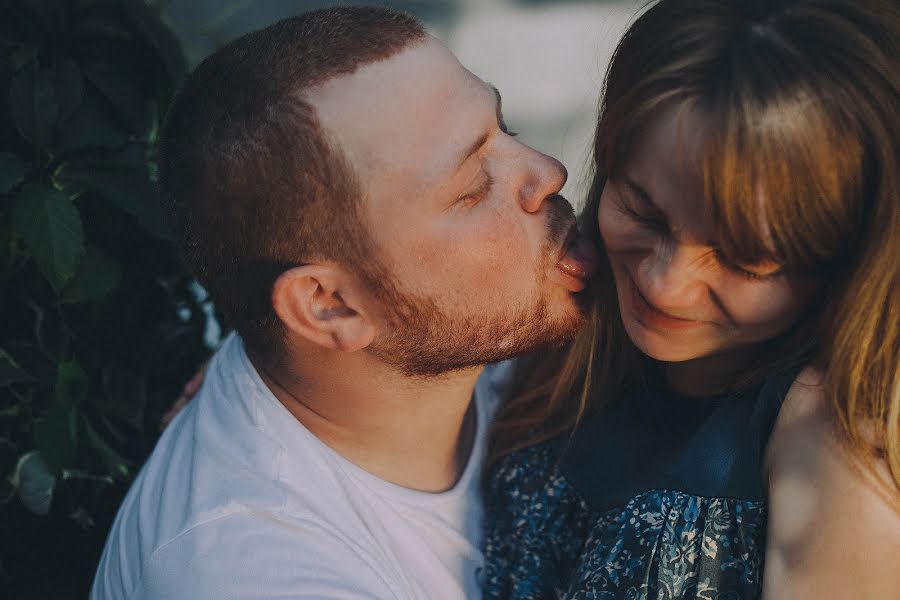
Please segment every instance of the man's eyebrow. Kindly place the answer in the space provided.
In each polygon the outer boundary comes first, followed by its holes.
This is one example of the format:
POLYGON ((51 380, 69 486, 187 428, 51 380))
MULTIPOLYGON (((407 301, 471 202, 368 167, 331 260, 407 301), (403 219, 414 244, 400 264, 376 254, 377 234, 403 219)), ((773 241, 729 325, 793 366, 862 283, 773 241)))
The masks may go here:
MULTIPOLYGON (((491 132, 485 132, 468 147, 458 164, 460 166, 474 154, 479 151, 482 146, 486 143, 491 132)), ((501 111, 502 103, 502 99, 499 90, 492 84, 487 84, 493 93, 495 101, 495 105, 498 123, 503 124, 501 111)))
POLYGON ((494 93, 496 102, 496 110, 497 120, 499 124, 503 125, 502 108, 502 98, 500 93, 497 87, 492 84, 488 83, 488 85, 494 93))

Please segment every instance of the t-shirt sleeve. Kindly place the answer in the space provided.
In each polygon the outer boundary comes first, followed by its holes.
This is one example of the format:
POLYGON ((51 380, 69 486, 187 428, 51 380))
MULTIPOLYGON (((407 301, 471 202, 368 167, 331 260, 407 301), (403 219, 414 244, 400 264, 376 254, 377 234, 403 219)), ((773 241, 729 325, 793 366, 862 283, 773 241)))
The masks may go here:
POLYGON ((195 527, 162 546, 150 557, 130 600, 333 600, 392 599, 398 598, 384 574, 380 572, 374 559, 353 543, 315 523, 288 523, 257 515, 233 515, 195 527))

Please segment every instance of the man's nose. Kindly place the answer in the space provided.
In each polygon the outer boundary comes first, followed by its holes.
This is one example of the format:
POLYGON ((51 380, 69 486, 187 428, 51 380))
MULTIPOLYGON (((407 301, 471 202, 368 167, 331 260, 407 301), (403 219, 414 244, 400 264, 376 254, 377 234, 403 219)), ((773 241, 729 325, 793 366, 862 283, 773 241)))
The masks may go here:
POLYGON ((672 312, 677 316, 685 316, 683 311, 688 310, 701 300, 707 285, 705 279, 706 269, 708 261, 708 249, 693 248, 674 243, 657 248, 644 259, 642 292, 648 300, 659 309, 672 312))
POLYGON ((556 194, 561 190, 567 179, 567 170, 558 160, 533 150, 529 149, 534 155, 531 160, 523 183, 520 188, 520 203, 524 211, 531 213, 537 212, 547 198, 556 194))

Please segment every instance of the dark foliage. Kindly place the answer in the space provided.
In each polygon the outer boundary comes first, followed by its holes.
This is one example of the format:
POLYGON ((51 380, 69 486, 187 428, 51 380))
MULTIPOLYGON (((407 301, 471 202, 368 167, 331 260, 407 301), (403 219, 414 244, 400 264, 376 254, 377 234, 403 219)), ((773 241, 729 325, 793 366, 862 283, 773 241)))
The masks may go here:
POLYGON ((139 0, 0 0, 0 92, 7 105, 0 113, 0 472, 0 595, 5 598, 85 598, 106 533, 125 490, 157 438, 159 417, 208 352, 202 340, 207 322, 206 301, 180 265, 155 195, 153 152, 158 124, 185 66, 180 46, 160 19, 158 9, 139 0))

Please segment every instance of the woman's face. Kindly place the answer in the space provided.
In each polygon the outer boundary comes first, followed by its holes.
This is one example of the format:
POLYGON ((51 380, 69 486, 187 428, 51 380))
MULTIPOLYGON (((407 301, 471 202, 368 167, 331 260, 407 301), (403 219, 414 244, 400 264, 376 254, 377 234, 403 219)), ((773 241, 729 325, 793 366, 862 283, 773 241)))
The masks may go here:
POLYGON ((684 107, 675 106, 654 117, 638 138, 620 176, 607 182, 600 199, 599 228, 613 269, 622 319, 630 338, 644 354, 664 362, 678 362, 732 353, 769 339, 788 329, 808 304, 817 285, 814 280, 781 274, 779 264, 734 265, 719 257, 713 226, 705 209, 698 151, 702 138, 702 117, 684 107))

